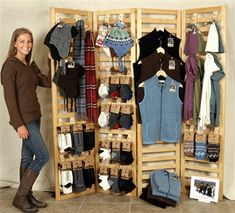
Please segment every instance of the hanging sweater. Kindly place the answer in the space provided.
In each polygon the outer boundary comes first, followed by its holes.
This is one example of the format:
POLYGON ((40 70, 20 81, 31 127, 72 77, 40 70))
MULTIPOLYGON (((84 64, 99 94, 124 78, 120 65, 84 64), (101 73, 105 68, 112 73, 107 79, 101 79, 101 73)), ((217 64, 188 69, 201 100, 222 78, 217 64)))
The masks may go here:
POLYGON ((220 70, 220 69, 216 64, 214 60, 214 56, 212 54, 208 53, 207 52, 206 56, 204 68, 204 72, 203 83, 201 99, 200 109, 198 125, 198 129, 199 131, 204 130, 206 129, 206 125, 210 124, 210 107, 211 89, 211 77, 213 73, 214 72, 220 70))
POLYGON ((182 115, 182 103, 179 97, 179 85, 180 83, 167 76, 164 83, 161 83, 156 75, 144 82, 144 97, 143 101, 139 103, 140 110, 142 121, 142 130, 143 144, 153 144, 157 141, 163 141, 171 143, 175 143, 180 141, 180 135, 182 115))
POLYGON ((10 117, 10 123, 14 128, 16 130, 21 126, 36 120, 41 117, 41 113, 40 106, 36 92, 36 87, 38 86, 47 87, 51 87, 50 78, 42 74, 38 67, 34 62, 29 65, 26 65, 19 60, 15 57, 10 57, 3 66, 1 73, 1 82, 3 86, 4 90, 4 96, 10 117))

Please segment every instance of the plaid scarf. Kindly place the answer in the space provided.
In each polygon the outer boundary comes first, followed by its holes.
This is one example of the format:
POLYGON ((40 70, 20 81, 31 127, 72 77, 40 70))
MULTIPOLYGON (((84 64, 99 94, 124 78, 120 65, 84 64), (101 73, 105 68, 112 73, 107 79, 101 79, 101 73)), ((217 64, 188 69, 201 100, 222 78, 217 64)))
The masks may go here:
MULTIPOLYGON (((85 67, 85 46, 84 33, 85 35, 84 26, 84 20, 78 20, 75 25, 79 33, 78 34, 74 39, 74 57, 75 63, 77 63, 84 67, 85 67)), ((79 96, 76 100, 76 109, 77 113, 76 114, 76 118, 79 119, 85 120, 87 118, 86 105, 86 84, 85 73, 79 80, 79 96)))
POLYGON ((96 81, 95 62, 95 53, 94 40, 93 33, 92 31, 88 31, 86 32, 85 41, 85 60, 86 74, 85 72, 86 80, 86 92, 87 112, 87 119, 92 122, 97 123, 98 118, 97 109, 97 92, 96 81))

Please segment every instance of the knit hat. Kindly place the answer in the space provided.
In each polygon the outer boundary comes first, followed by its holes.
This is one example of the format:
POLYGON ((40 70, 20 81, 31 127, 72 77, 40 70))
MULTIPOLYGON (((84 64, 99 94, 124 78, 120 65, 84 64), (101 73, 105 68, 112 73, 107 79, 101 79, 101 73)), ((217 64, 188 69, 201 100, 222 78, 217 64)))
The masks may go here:
POLYGON ((57 49, 60 57, 63 58, 67 57, 69 53, 70 42, 72 38, 76 36, 78 33, 77 29, 73 26, 71 27, 70 25, 66 24, 64 24, 61 28, 60 25, 57 25, 57 26, 51 34, 51 38, 49 43, 55 46, 57 49))
POLYGON ((121 84, 120 89, 120 95, 123 100, 130 100, 132 97, 132 91, 130 87, 130 85, 125 84, 121 84))
POLYGON ((220 53, 224 51, 222 44, 222 41, 220 37, 219 29, 215 22, 213 22, 210 27, 207 40, 205 51, 208 52, 220 53))
POLYGON ((130 129, 133 124, 133 120, 131 115, 129 114, 121 114, 120 118, 119 119, 119 124, 120 124, 122 128, 129 129, 130 129))
POLYGON ((199 42, 199 38, 198 34, 194 28, 193 30, 187 33, 185 46, 184 49, 184 53, 187 55, 193 55, 197 54, 198 50, 199 42))
POLYGON ((107 127, 109 123, 109 119, 110 113, 108 112, 101 112, 98 118, 98 123, 101 128, 103 128, 107 127))
POLYGON ((118 129, 120 127, 119 123, 119 119, 120 115, 115 113, 111 112, 109 118, 109 122, 108 120, 109 124, 109 127, 113 129, 114 127, 114 129, 118 129))
POLYGON ((109 85, 107 84, 101 83, 99 87, 98 92, 99 95, 102 99, 105 98, 109 96, 109 85))
POLYGON ((118 62, 120 70, 120 72, 125 72, 126 70, 126 69, 123 64, 122 59, 123 56, 127 53, 128 49, 132 47, 133 45, 133 40, 131 36, 129 34, 126 28, 124 23, 120 21, 118 21, 118 22, 114 24, 114 26, 109 32, 104 41, 104 44, 109 47, 113 48, 113 49, 116 54, 118 58, 118 62))
POLYGON ((57 24, 53 26, 47 34, 44 40, 44 44, 49 47, 51 55, 54 60, 58 60, 58 62, 61 58, 56 47, 57 46, 55 46, 52 44, 50 44, 51 36, 51 35, 56 28, 59 24, 58 22, 57 24))

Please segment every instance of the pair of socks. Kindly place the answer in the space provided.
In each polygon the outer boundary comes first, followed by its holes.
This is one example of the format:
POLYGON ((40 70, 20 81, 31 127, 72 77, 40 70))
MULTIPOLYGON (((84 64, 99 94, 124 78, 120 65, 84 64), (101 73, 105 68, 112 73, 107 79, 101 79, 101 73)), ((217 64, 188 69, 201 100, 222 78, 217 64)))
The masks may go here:
POLYGON ((83 132, 79 132, 77 133, 72 133, 72 138, 73 146, 74 154, 76 155, 80 155, 82 152, 84 148, 84 141, 83 132))
POLYGON ((109 118, 109 127, 112 129, 124 128, 127 129, 131 128, 131 127, 133 124, 133 120, 131 115, 129 114, 120 114, 122 115, 115 113, 111 112, 109 118))
POLYGON ((99 151, 99 155, 102 159, 102 161, 109 161, 111 158, 111 149, 107 148, 103 148, 101 147, 99 151))
POLYGON ((122 150, 120 151, 112 150, 111 155, 111 159, 112 163, 120 163, 124 165, 128 165, 132 163, 133 161, 132 151, 122 151, 122 150))
POLYGON ((83 132, 84 142, 84 151, 88 151, 93 149, 95 146, 95 131, 90 131, 86 132, 83 132))
POLYGON ((99 174, 99 181, 100 179, 99 185, 104 191, 110 189, 110 185, 108 179, 108 175, 103 175, 99 174))
POLYGON ((109 180, 108 180, 111 187, 112 192, 116 193, 120 193, 121 192, 119 186, 119 178, 117 177, 111 177, 113 176, 109 177, 109 180))
POLYGON ((122 151, 121 149, 120 156, 120 163, 123 164, 128 165, 132 163, 134 159, 133 158, 132 151, 122 151))
POLYGON ((74 180, 73 183, 74 181, 73 186, 74 186, 73 189, 74 192, 81 192, 86 190, 85 184, 84 181, 83 169, 82 168, 80 169, 73 170, 73 176, 74 180))
POLYGON ((207 151, 208 159, 210 162, 215 162, 219 160, 220 146, 219 144, 215 143, 208 143, 207 151))
POLYGON ((116 150, 112 149, 111 155, 111 159, 112 163, 119 163, 120 161, 120 150, 116 150))
POLYGON ((195 155, 196 159, 201 160, 205 160, 207 151, 207 143, 202 141, 198 142, 200 141, 196 142, 195 143, 195 155))
POLYGON ((83 168, 83 172, 84 182, 86 188, 91 188, 94 183, 95 185, 95 177, 94 168, 83 168))
POLYGON ((118 183, 118 184, 120 191, 125 193, 125 194, 129 193, 136 188, 135 184, 133 182, 133 178, 127 179, 129 180, 123 179, 121 178, 118 183))
POLYGON ((184 152, 185 156, 193 157, 194 155, 194 141, 184 141, 184 152))

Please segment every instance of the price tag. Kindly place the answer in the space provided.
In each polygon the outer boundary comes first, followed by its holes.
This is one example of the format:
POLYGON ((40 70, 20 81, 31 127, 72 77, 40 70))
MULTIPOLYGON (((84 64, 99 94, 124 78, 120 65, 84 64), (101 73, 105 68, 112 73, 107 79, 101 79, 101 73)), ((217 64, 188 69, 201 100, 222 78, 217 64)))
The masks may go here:
POLYGON ((121 108, 121 113, 127 114, 131 114, 131 106, 129 105, 122 105, 121 108))
POLYGON ((118 114, 120 111, 121 106, 120 105, 116 105, 112 104, 111 107, 110 111, 113 113, 114 113, 118 114))
POLYGON ((111 80, 110 83, 113 84, 119 84, 119 76, 111 76, 111 80))
POLYGON ((127 179, 127 180, 131 178, 131 171, 129 169, 125 168, 123 170, 122 168, 121 175, 122 180, 123 179, 127 179))
POLYGON ((111 175, 113 177, 118 177, 119 175, 119 168, 118 167, 115 167, 111 168, 110 176, 111 175))
POLYGON ((125 84, 130 85, 130 77, 128 76, 121 76, 120 79, 120 84, 125 84))
POLYGON ((174 47, 174 39, 171 37, 170 36, 167 40, 167 46, 170 47, 174 47))

